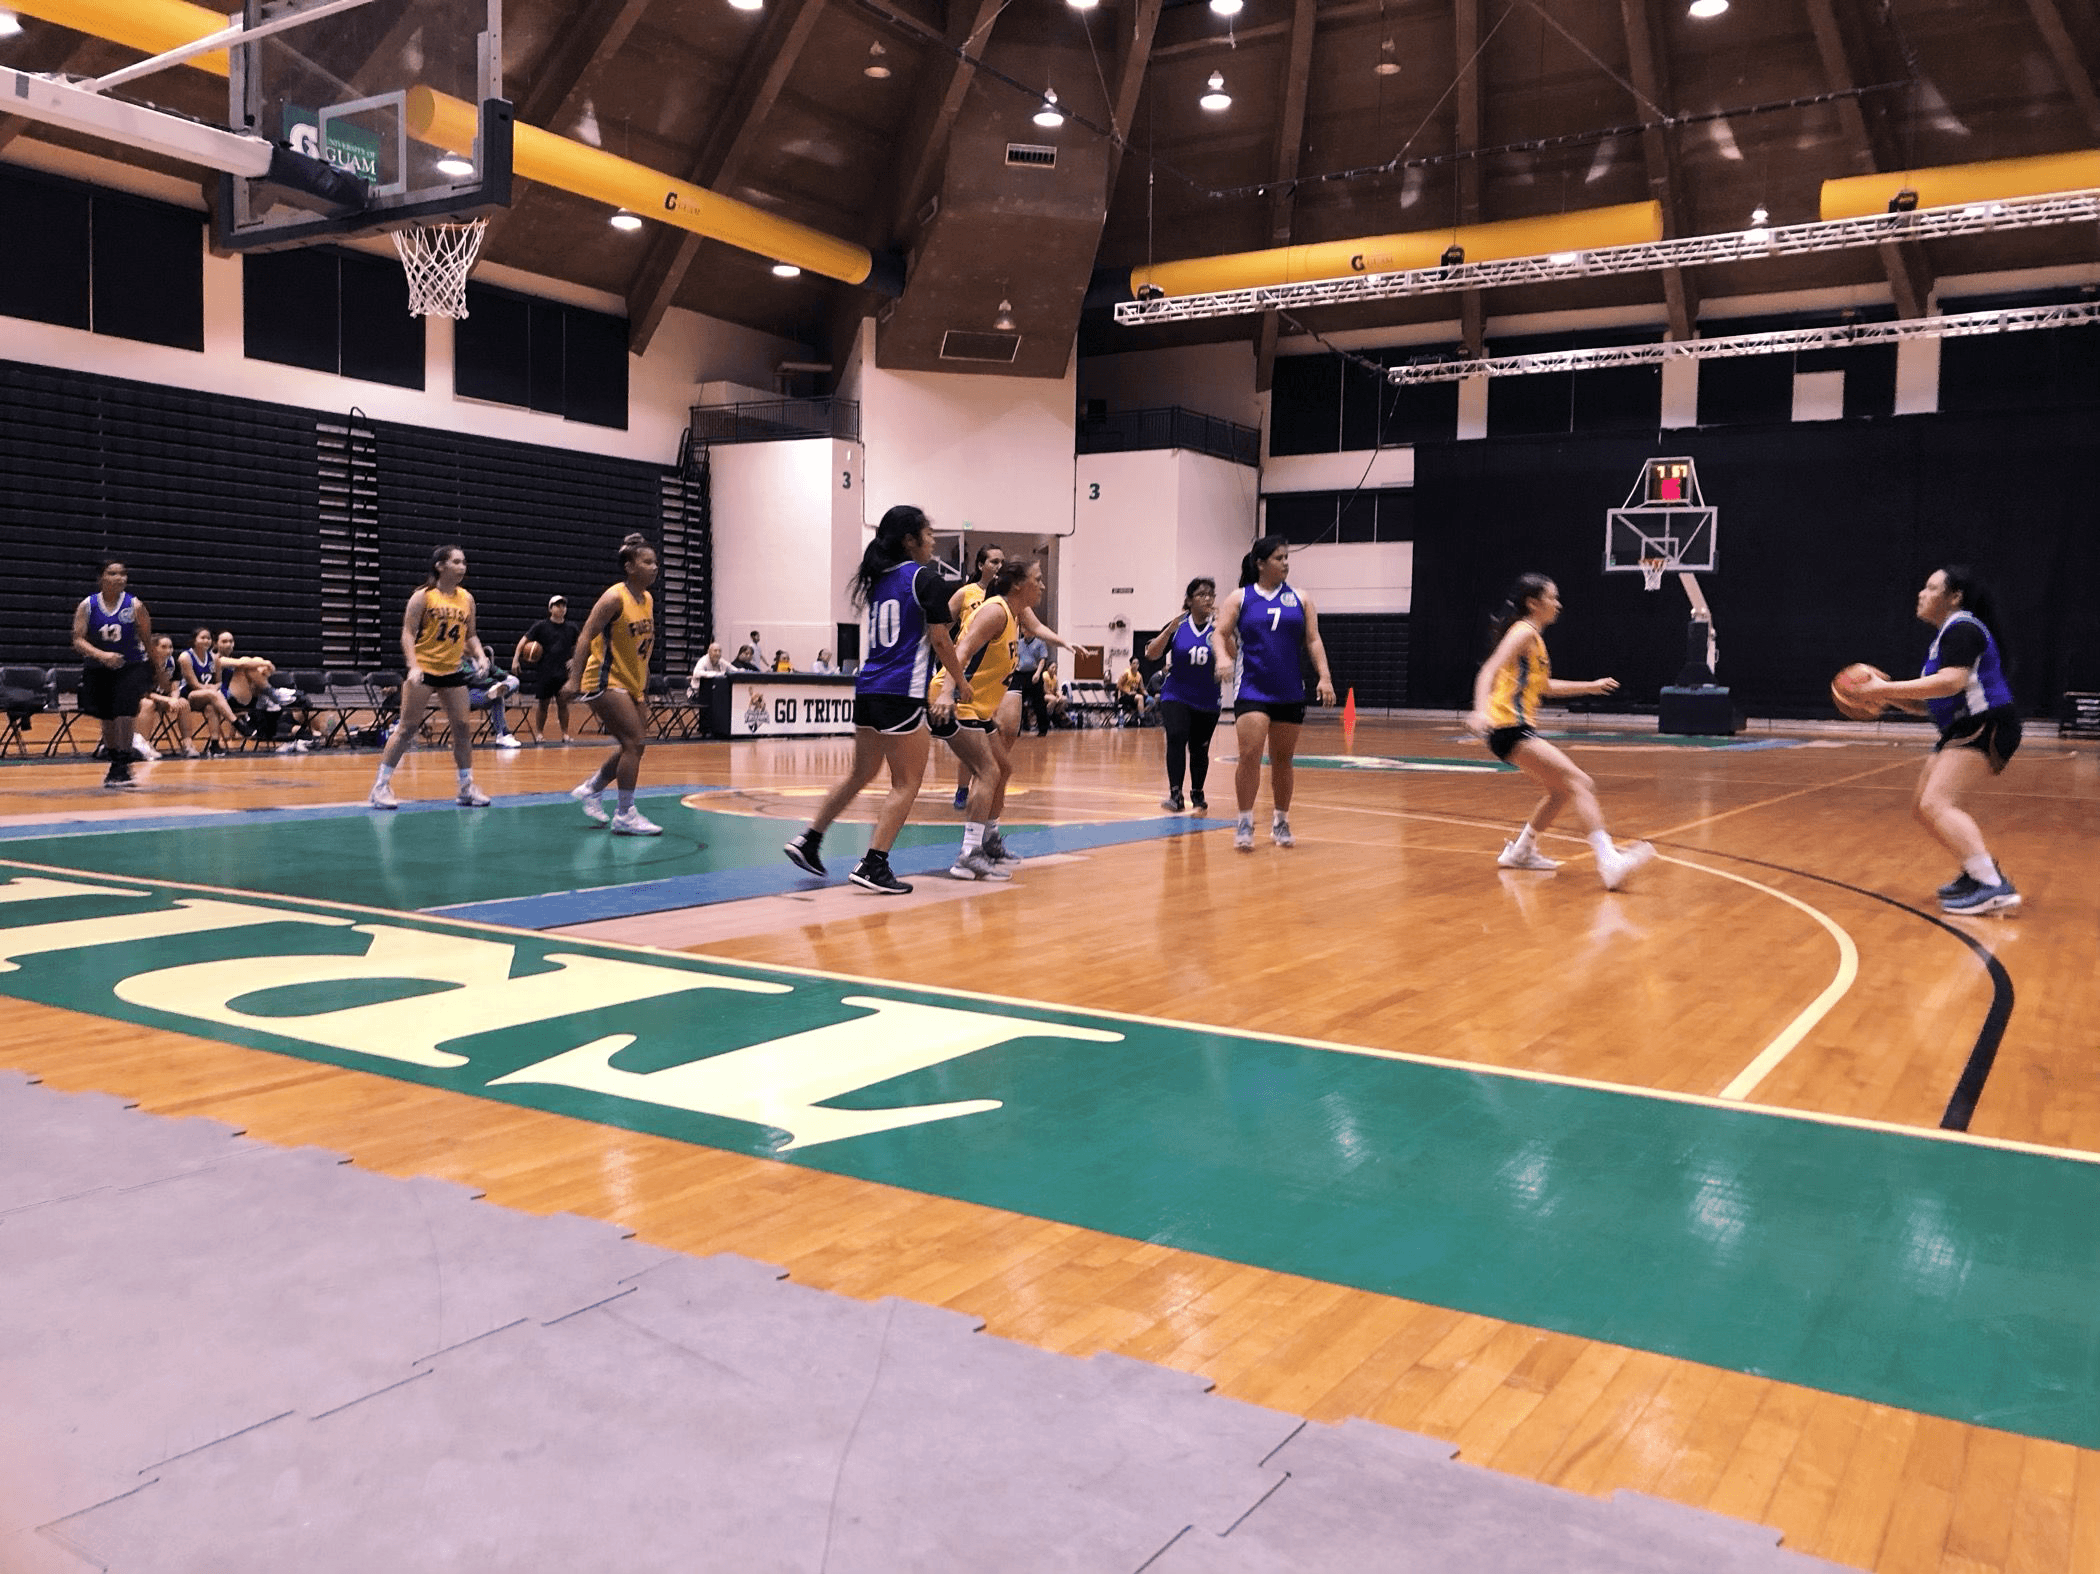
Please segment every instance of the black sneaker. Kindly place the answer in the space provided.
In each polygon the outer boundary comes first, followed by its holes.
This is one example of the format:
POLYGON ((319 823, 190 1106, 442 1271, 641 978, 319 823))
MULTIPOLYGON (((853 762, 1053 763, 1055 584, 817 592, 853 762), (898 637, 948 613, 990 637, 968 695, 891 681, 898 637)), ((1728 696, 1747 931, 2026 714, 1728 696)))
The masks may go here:
POLYGON ((811 830, 806 830, 784 845, 786 855, 797 867, 814 876, 824 877, 827 872, 820 856, 821 833, 811 830))
POLYGON ((101 786, 105 789, 114 790, 134 790, 140 785, 131 775, 128 760, 120 759, 112 763, 101 786))
POLYGON ((1207 812, 1208 806, 1205 796, 1199 791, 1192 791, 1189 798, 1189 803, 1192 810, 1199 813, 1207 812))
POLYGON ((1937 889, 1937 897, 1944 902, 1959 899, 1975 889, 1979 883, 1964 871, 1957 874, 1955 878, 1937 889))
POLYGON ((913 887, 897 878, 891 870, 886 855, 871 850, 850 874, 850 882, 879 894, 893 895, 910 893, 913 887))
POLYGON ((1171 812, 1181 812, 1183 808, 1183 796, 1180 790, 1170 790, 1166 797, 1161 800, 1160 807, 1171 812))

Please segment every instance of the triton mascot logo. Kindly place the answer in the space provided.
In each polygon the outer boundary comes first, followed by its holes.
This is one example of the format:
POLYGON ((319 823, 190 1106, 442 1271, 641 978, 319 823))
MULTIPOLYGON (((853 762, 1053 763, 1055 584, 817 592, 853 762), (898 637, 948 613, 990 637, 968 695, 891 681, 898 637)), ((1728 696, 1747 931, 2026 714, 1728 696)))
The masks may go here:
POLYGON ((754 689, 750 702, 743 714, 743 722, 749 732, 755 735, 761 731, 768 719, 768 707, 762 691, 754 689))

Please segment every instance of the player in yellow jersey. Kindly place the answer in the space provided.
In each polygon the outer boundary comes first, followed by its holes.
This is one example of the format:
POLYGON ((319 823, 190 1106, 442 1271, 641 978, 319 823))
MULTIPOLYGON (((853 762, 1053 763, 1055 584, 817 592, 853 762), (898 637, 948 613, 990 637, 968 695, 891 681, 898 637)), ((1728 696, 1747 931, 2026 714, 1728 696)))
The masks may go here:
POLYGON ((1484 738, 1497 758, 1514 764, 1541 783, 1546 793, 1514 840, 1506 844, 1497 861, 1503 868, 1553 870, 1559 865, 1537 849, 1537 837, 1547 831, 1563 808, 1572 806, 1595 854, 1598 871, 1606 889, 1616 889, 1630 873, 1653 857, 1654 849, 1644 841, 1620 850, 1611 840, 1594 793, 1592 780, 1559 749, 1536 734, 1535 721, 1540 699, 1612 694, 1619 686, 1614 678, 1580 681, 1552 679, 1542 631, 1558 619, 1562 607, 1556 584, 1543 574, 1527 573, 1517 579, 1495 620, 1495 649, 1476 675, 1473 710, 1466 724, 1484 738))
POLYGON ((450 724, 450 741, 458 776, 457 803, 469 807, 485 807, 491 800, 475 786, 472 773, 471 716, 467 684, 472 672, 486 666, 487 658, 478 637, 474 596, 462 588, 468 565, 460 546, 448 545, 435 550, 427 583, 412 594, 404 610, 401 639, 407 670, 401 693, 399 719, 387 743, 367 804, 388 811, 399 807, 390 783, 400 759, 412 745, 433 702, 443 710, 450 724))
MULTIPOLYGON (((967 692, 955 696, 955 716, 947 729, 933 728, 972 772, 961 854, 950 872, 959 879, 1010 879, 1006 866, 1019 860, 991 856, 986 847, 995 846, 1012 760, 996 719, 1014 666, 1022 619, 1040 600, 1045 590, 1040 561, 1006 562, 992 582, 990 593, 972 616, 957 645, 957 659, 969 681, 967 692)), ((936 703, 947 697, 952 687, 945 674, 934 685, 936 703)))
MULTIPOLYGON (((990 585, 1005 562, 1004 549, 989 545, 978 548, 975 560, 979 577, 959 589, 951 599, 950 608, 957 639, 988 595, 990 585)), ((1009 755, 1021 732, 1023 704, 1021 686, 1030 673, 1017 669, 1008 679, 1008 689, 997 710, 998 733, 1009 755)), ((1038 639, 1050 647, 1072 652, 1076 647, 1038 619, 1032 609, 1013 608, 1021 637, 1038 639)), ((958 778, 953 800, 954 809, 961 811, 967 807, 973 768, 958 758, 958 778)), ((988 843, 995 861, 1005 858, 1002 844, 995 835, 988 843)))
POLYGON ((630 533, 619 551, 624 578, 599 596, 579 633, 566 686, 569 692, 578 691, 615 745, 590 778, 571 791, 588 817, 620 835, 661 835, 661 827, 648 820, 635 806, 635 795, 646 736, 646 692, 655 632, 652 587, 659 571, 656 553, 643 536, 630 533), (617 811, 608 817, 601 800, 604 790, 617 782, 617 811))

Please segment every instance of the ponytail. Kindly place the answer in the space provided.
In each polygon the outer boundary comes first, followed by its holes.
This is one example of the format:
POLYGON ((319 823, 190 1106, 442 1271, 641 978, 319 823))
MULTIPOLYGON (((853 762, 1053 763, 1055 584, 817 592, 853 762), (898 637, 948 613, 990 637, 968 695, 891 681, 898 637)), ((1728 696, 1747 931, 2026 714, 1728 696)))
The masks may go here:
POLYGON ((880 576, 912 556, 908 543, 929 525, 923 510, 911 505, 898 504, 887 510, 878 524, 873 538, 865 549, 859 565, 849 581, 850 596, 855 607, 866 608, 880 576))
POLYGON ((1271 534, 1257 538, 1250 550, 1243 558, 1240 570, 1239 585, 1244 588, 1258 580, 1260 564, 1288 545, 1287 539, 1283 535, 1271 534))
POLYGON ((623 570, 631 569, 642 552, 654 552, 654 548, 645 536, 639 533, 630 533, 624 537, 619 553, 619 560, 623 570))
POLYGON ((1519 576, 1508 589, 1504 599, 1490 620, 1490 646, 1498 645, 1511 627, 1526 617, 1529 602, 1544 593, 1553 583, 1550 577, 1536 572, 1528 572, 1519 576))
POLYGON ((988 596, 1005 597, 1027 579, 1035 560, 1031 558, 1012 557, 1006 560, 993 579, 988 596))
POLYGON ((2009 675, 2010 659, 2007 643, 2001 629, 1993 594, 1974 566, 1964 563, 1942 565, 1939 571, 1943 576, 1948 594, 1960 593, 1961 599, 1960 611, 1967 613, 1983 624, 1998 648, 2001 664, 2009 675))

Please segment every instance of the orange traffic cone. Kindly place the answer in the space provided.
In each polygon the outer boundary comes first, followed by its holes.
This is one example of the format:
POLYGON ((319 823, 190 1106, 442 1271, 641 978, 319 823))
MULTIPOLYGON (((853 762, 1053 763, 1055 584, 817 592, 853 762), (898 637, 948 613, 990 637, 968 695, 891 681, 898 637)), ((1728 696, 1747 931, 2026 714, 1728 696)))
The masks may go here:
POLYGON ((1356 722, 1356 703, 1352 686, 1347 692, 1342 712, 1341 720, 1345 733, 1352 733, 1356 722))

